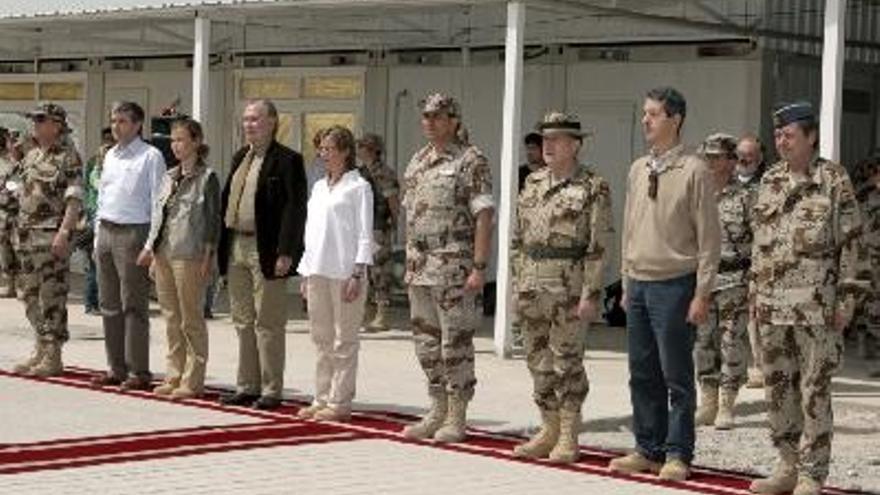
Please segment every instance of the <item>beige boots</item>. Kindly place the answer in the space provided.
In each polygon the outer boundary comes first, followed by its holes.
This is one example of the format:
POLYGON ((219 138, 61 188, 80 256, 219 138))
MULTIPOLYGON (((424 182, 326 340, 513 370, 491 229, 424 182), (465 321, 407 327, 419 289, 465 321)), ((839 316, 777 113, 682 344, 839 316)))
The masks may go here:
POLYGON ((700 403, 695 415, 695 424, 698 426, 706 426, 714 424, 718 411, 718 388, 705 385, 700 385, 700 403))
POLYGON ((432 397, 432 405, 428 413, 418 422, 408 426, 403 429, 403 436, 407 438, 420 440, 432 438, 435 434, 443 425, 447 415, 448 409, 448 400, 446 394, 444 394, 432 397))
POLYGON ((754 480, 751 484, 749 490, 754 493, 766 495, 773 495, 792 492, 798 484, 798 480, 796 462, 796 454, 783 455, 770 477, 754 480))
POLYGON ((514 448, 514 456, 536 459, 547 458, 552 462, 563 463, 572 463, 576 461, 579 455, 578 436, 580 428, 580 414, 569 411, 560 412, 541 410, 542 423, 541 430, 528 441, 514 448))
POLYGON ((64 370, 64 366, 61 362, 61 344, 57 342, 49 342, 37 341, 34 345, 34 349, 29 358, 25 361, 17 365, 13 369, 14 372, 24 375, 38 376, 43 377, 60 375, 64 370))
POLYGON ((366 331, 371 332, 383 332, 389 330, 389 319, 388 315, 389 307, 387 304, 377 304, 375 314, 373 318, 365 327, 366 331))
POLYGON ((737 390, 722 388, 719 395, 719 388, 704 385, 700 387, 700 404, 695 415, 695 424, 698 426, 704 426, 713 425, 720 430, 728 430, 733 428, 735 424, 734 417, 734 408, 737 396, 737 390))
POLYGON ((515 456, 535 459, 546 458, 556 445, 559 440, 560 430, 560 412, 541 410, 542 421, 542 425, 539 431, 528 441, 515 447, 514 452, 515 456))
POLYGON ((15 366, 13 370, 15 373, 41 377, 57 376, 62 374, 63 370, 63 366, 61 358, 61 344, 56 342, 37 341, 34 350, 29 358, 25 361, 15 366))
POLYGON ((466 415, 468 402, 456 396, 451 396, 448 401, 448 408, 446 417, 444 422, 440 429, 435 432, 434 436, 434 440, 445 443, 452 443, 461 442, 466 437, 466 415))

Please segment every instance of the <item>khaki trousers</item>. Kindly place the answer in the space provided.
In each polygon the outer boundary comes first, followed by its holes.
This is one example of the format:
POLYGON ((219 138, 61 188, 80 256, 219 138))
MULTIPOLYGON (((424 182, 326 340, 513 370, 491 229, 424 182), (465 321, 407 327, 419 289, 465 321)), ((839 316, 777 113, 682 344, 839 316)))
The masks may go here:
POLYGON ((286 278, 267 280, 261 272, 255 236, 235 234, 233 240, 231 258, 228 271, 228 287, 232 317, 239 338, 239 364, 237 378, 237 392, 276 398, 281 397, 285 364, 285 326, 287 318, 286 278))
POLYGON ((166 327, 168 351, 166 357, 166 382, 200 393, 204 387, 206 364, 208 356, 208 335, 202 305, 206 284, 200 274, 200 260, 169 259, 164 256, 156 255, 154 265, 157 296, 166 320, 166 327))
POLYGON ((342 292, 345 281, 312 275, 307 280, 308 313, 312 339, 317 349, 316 370, 316 388, 314 404, 328 406, 337 411, 350 413, 352 400, 355 396, 359 346, 359 330, 363 319, 367 288, 366 280, 362 281, 362 287, 357 299, 349 303, 342 301, 342 292))

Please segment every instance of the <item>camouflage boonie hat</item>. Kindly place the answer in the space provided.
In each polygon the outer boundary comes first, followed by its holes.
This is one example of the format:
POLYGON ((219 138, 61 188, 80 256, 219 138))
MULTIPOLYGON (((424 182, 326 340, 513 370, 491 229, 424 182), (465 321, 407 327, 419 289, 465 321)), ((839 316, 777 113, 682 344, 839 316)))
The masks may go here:
POLYGON ((580 121, 576 116, 557 111, 550 111, 544 117, 542 121, 536 127, 537 131, 543 136, 554 134, 567 134, 579 139, 591 134, 583 130, 580 121))
POLYGON ((65 109, 59 105, 52 103, 43 103, 26 115, 32 119, 39 117, 45 117, 60 123, 66 127, 66 123, 67 113, 65 109))
POLYGON ((357 146, 362 146, 370 148, 376 151, 382 152, 384 149, 384 141, 381 136, 371 133, 365 134, 356 142, 357 146))
POLYGON ((816 122, 816 115, 812 105, 808 102, 803 101, 781 106, 773 113, 773 120, 774 128, 778 128, 786 126, 792 123, 801 121, 812 122, 816 122))
POLYGON ((724 133, 715 133, 708 136, 699 147, 698 154, 709 157, 712 156, 721 156, 732 157, 736 155, 737 140, 734 136, 724 133))
POLYGON ((445 111, 448 116, 457 118, 461 117, 461 108, 458 102, 451 96, 440 92, 436 92, 428 95, 419 102, 418 106, 423 114, 445 111))

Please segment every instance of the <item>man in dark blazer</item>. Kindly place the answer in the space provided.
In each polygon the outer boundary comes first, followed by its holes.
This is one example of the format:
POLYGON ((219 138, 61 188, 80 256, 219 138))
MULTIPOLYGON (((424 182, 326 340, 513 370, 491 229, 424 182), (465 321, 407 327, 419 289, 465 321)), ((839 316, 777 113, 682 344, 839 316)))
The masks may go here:
POLYGON ((274 409, 280 405, 285 361, 285 326, 287 318, 286 278, 293 275, 302 253, 307 200, 306 179, 302 156, 274 140, 278 125, 277 109, 270 100, 258 100, 249 103, 245 108, 242 119, 246 145, 234 155, 230 174, 222 194, 222 210, 224 214, 224 226, 218 251, 218 262, 221 274, 227 276, 232 318, 239 338, 239 362, 236 393, 222 398, 221 402, 228 405, 251 405, 258 409, 274 409))

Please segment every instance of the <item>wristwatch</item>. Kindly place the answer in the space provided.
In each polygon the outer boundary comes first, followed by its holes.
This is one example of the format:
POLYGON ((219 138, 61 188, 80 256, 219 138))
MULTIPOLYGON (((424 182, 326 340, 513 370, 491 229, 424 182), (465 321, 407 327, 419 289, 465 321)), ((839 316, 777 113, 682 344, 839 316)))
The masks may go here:
POLYGON ((488 263, 484 262, 475 261, 473 264, 473 268, 478 271, 485 271, 487 268, 487 264, 488 263))

